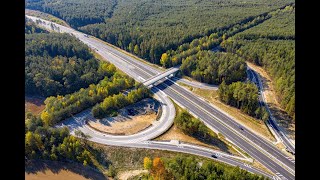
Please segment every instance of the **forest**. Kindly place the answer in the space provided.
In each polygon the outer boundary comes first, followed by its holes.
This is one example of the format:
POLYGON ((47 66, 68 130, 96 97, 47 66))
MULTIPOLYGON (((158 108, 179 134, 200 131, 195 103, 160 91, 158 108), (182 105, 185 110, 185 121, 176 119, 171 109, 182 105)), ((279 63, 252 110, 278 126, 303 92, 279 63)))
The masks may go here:
POLYGON ((261 24, 251 29, 242 32, 228 39, 220 45, 228 52, 235 53, 247 60, 255 64, 263 67, 272 78, 278 100, 284 110, 295 120, 295 52, 294 29, 294 21, 293 23, 295 7, 294 6, 290 6, 273 14, 273 17, 261 24), (273 29, 269 31, 265 31, 265 28, 273 29))
POLYGON ((240 22, 246 22, 252 20, 254 17, 295 2, 291 0, 276 1, 278 0, 250 0, 245 3, 235 0, 223 1, 225 0, 212 1, 208 0, 200 1, 189 0, 185 1, 179 0, 174 0, 170 1, 162 0, 155 1, 151 0, 123 0, 119 1, 113 0, 92 0, 88 1, 84 0, 26 0, 26 8, 31 9, 38 10, 52 14, 64 20, 73 27, 106 41, 121 48, 131 52, 153 63, 160 64, 160 59, 162 54, 171 49, 175 49, 180 45, 184 43, 191 42, 193 39, 220 32, 225 29, 227 29, 240 22))
POLYGON ((251 116, 261 119, 265 121, 269 118, 269 116, 265 108, 266 107, 260 107, 259 104, 258 94, 258 90, 257 86, 253 83, 249 82, 243 83, 245 82, 235 82, 229 85, 228 85, 223 81, 220 85, 218 89, 218 93, 219 99, 223 102, 227 104, 235 107, 239 109, 243 112, 250 115, 251 116))
POLYGON ((145 87, 143 86, 130 91, 127 95, 122 94, 122 93, 112 95, 114 96, 109 96, 103 100, 104 101, 98 104, 97 104, 93 107, 91 111, 93 116, 97 118, 103 118, 107 116, 116 116, 118 110, 124 107, 135 103, 143 99, 151 96, 151 91, 145 87))
POLYGON ((112 64, 106 62, 102 62, 95 58, 87 46, 82 43, 77 39, 67 34, 49 33, 35 33, 31 34, 26 34, 25 39, 25 79, 26 95, 40 95, 45 97, 59 95, 64 95, 78 90, 83 87, 84 88, 88 87, 90 84, 98 82, 106 76, 110 77, 115 73, 116 69, 112 64))
POLYGON ((209 160, 200 160, 192 156, 177 155, 177 156, 170 158, 163 158, 155 157, 153 160, 148 157, 145 157, 144 162, 144 169, 148 170, 148 174, 144 175, 140 178, 137 175, 134 179, 140 179, 144 180, 153 179, 159 179, 164 180, 175 179, 196 180, 194 179, 201 180, 213 179, 226 180, 234 179, 241 180, 264 180, 268 178, 259 175, 253 174, 238 167, 234 167, 209 160))
POLYGON ((160 64, 165 67, 171 67, 182 63, 182 61, 188 57, 193 55, 203 50, 212 50, 217 47, 225 40, 230 36, 232 36, 238 33, 255 26, 270 18, 271 17, 270 13, 264 13, 255 17, 250 17, 242 21, 232 25, 206 36, 199 38, 194 39, 190 42, 185 43, 179 46, 176 50, 170 49, 165 52, 167 53, 163 53, 160 60, 160 64))
POLYGON ((183 60, 180 69, 183 75, 189 76, 198 81, 213 84, 220 84, 223 80, 228 84, 238 81, 242 81, 246 79, 247 74, 246 73, 246 68, 247 66, 243 58, 235 54, 229 53, 222 53, 218 52, 216 53, 209 51, 199 51, 197 54, 190 56, 183 60))
POLYGON ((27 159, 39 159, 50 160, 57 161, 55 160, 63 161, 70 160, 81 163, 85 166, 89 165, 94 166, 92 161, 96 160, 95 154, 91 153, 87 144, 82 140, 70 135, 68 127, 56 128, 44 126, 43 122, 40 118, 35 116, 31 114, 27 114, 25 125, 25 155, 27 159))
POLYGON ((133 79, 121 73, 117 72, 111 77, 106 77, 97 84, 90 84, 88 88, 81 88, 80 90, 73 93, 62 96, 59 95, 55 97, 53 96, 48 97, 44 102, 46 106, 44 111, 42 112, 41 117, 46 125, 52 125, 71 116, 80 112, 101 102, 109 96, 111 96, 134 86, 135 83, 133 79))
POLYGON ((78 27, 83 26, 89 24, 102 23, 107 18, 111 16, 113 9, 116 4, 116 0, 70 0, 65 1, 51 0, 26 0, 26 8, 30 9, 37 10, 51 14, 60 18, 64 20, 73 27, 78 27))

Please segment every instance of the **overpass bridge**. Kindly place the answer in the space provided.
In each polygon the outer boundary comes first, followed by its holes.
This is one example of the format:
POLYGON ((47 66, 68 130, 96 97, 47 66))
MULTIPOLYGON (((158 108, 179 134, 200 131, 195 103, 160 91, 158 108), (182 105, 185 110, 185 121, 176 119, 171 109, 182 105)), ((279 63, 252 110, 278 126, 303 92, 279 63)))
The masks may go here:
POLYGON ((179 68, 177 67, 173 67, 162 73, 152 77, 148 79, 144 82, 143 83, 145 86, 150 87, 148 86, 153 86, 159 81, 167 77, 173 77, 179 70, 179 68))

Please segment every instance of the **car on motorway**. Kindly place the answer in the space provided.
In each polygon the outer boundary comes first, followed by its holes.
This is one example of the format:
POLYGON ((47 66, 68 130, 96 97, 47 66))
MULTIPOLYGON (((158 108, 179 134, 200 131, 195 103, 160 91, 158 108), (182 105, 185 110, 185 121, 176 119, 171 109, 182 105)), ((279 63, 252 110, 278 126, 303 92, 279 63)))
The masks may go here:
POLYGON ((291 151, 290 149, 286 148, 286 151, 294 155, 295 155, 295 152, 291 151))
POLYGON ((239 129, 243 131, 244 131, 243 127, 241 126, 239 126, 239 129))
POLYGON ((214 155, 210 155, 212 156, 210 157, 217 158, 216 154, 212 154, 214 155))

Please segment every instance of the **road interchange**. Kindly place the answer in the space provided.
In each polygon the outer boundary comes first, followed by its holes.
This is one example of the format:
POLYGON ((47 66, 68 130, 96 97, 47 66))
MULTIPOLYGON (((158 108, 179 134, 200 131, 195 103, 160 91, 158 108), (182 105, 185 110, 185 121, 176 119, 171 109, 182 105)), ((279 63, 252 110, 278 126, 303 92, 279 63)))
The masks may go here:
MULTIPOLYGON (((202 120, 210 128, 217 132, 219 132, 225 136, 230 141, 256 159, 279 177, 284 177, 288 179, 294 179, 294 163, 289 160, 284 154, 271 143, 246 129, 242 130, 238 129, 240 125, 227 115, 220 111, 212 105, 202 100, 186 89, 180 86, 171 80, 169 79, 155 87, 159 89, 176 102, 189 110, 189 112, 202 120)), ((97 51, 101 55, 120 69, 132 77, 141 82, 154 76, 159 75, 162 71, 153 67, 149 66, 142 62, 138 61, 125 53, 103 43, 93 38, 86 37, 83 33, 59 25, 55 25, 58 26, 60 31, 71 33, 97 51)))

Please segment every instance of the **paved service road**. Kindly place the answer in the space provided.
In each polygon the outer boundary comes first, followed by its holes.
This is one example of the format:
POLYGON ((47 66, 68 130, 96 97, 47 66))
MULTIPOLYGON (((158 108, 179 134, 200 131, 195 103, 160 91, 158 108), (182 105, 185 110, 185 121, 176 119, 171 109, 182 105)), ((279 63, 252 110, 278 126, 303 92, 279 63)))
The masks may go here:
MULTIPOLYGON (((240 129, 240 125, 227 115, 220 111, 212 105, 200 99, 187 89, 180 86, 169 79, 163 83, 158 85, 157 87, 179 104, 187 109, 191 113, 202 120, 208 127, 224 135, 229 140, 237 146, 242 149, 269 169, 278 177, 290 179, 294 179, 295 164, 287 158, 288 157, 267 140, 251 132, 245 128, 240 129)), ((135 59, 123 51, 108 45, 107 45, 101 41, 94 38, 88 38, 82 33, 69 28, 58 25, 55 25, 59 27, 59 31, 71 33, 97 51, 101 55, 120 69, 140 82, 150 78, 161 73, 162 71, 135 59)), ((50 26, 48 23, 44 26, 50 26)))

